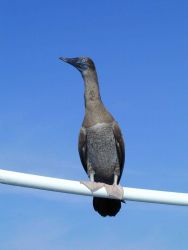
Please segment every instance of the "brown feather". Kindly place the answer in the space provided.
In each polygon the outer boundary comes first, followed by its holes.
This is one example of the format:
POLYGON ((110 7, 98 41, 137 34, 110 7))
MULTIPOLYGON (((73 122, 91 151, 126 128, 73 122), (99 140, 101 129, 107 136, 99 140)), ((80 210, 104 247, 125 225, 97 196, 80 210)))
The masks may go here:
POLYGON ((114 122, 113 125, 113 129, 114 135, 116 142, 116 147, 119 161, 120 167, 120 175, 119 179, 120 179, 122 174, 125 160, 125 147, 123 137, 121 131, 117 122, 114 122))
POLYGON ((82 127, 80 130, 79 137, 78 148, 80 159, 85 171, 86 171, 87 174, 87 143, 86 143, 87 141, 87 137, 85 129, 82 127))

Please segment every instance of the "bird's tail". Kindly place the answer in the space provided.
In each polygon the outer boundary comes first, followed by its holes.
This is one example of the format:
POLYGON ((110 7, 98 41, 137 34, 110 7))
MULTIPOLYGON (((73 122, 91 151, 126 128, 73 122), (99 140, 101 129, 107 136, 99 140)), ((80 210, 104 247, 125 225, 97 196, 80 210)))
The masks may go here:
POLYGON ((93 200, 93 206, 96 212, 97 211, 101 216, 105 217, 106 216, 115 216, 119 211, 121 207, 121 202, 120 200, 112 199, 102 198, 98 198, 94 197, 93 200))

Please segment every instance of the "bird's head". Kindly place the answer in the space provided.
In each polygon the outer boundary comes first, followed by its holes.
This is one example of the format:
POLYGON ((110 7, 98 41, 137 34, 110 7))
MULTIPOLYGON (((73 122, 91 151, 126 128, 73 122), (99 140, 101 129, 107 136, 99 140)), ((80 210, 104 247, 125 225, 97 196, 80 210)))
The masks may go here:
POLYGON ((88 57, 82 57, 70 58, 60 57, 59 59, 64 61, 64 62, 68 63, 72 65, 76 68, 82 73, 83 73, 88 70, 90 69, 91 70, 95 70, 95 66, 92 60, 88 57))

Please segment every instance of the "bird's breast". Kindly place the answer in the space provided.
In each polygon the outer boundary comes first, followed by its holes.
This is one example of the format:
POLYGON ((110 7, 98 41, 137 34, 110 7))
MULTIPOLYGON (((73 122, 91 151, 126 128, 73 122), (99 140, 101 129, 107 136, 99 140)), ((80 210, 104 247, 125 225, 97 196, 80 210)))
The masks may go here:
POLYGON ((118 161, 117 154, 116 145, 114 136, 113 132, 112 123, 97 123, 97 124, 89 128, 87 128, 87 151, 88 159, 93 169, 95 170, 96 176, 97 181, 105 181, 105 179, 110 180, 111 183, 113 181, 114 169, 118 161))

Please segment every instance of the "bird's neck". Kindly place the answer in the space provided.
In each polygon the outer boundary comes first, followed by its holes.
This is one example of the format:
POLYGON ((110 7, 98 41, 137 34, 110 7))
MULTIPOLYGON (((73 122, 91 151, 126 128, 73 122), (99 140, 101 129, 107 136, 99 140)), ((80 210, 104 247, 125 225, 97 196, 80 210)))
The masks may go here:
POLYGON ((102 104, 101 98, 100 95, 98 80, 97 74, 95 70, 86 70, 88 71, 84 72, 82 76, 83 76, 85 87, 85 91, 84 95, 85 99, 85 107, 88 108, 96 105, 96 103, 98 103, 102 104))
POLYGON ((114 120, 112 116, 107 110, 103 104, 103 103, 100 96, 99 86, 96 71, 92 70, 85 71, 82 75, 84 79, 85 87, 85 96, 84 94, 85 100, 85 115, 83 123, 83 127, 87 128, 91 127, 98 123, 110 123, 114 120))

